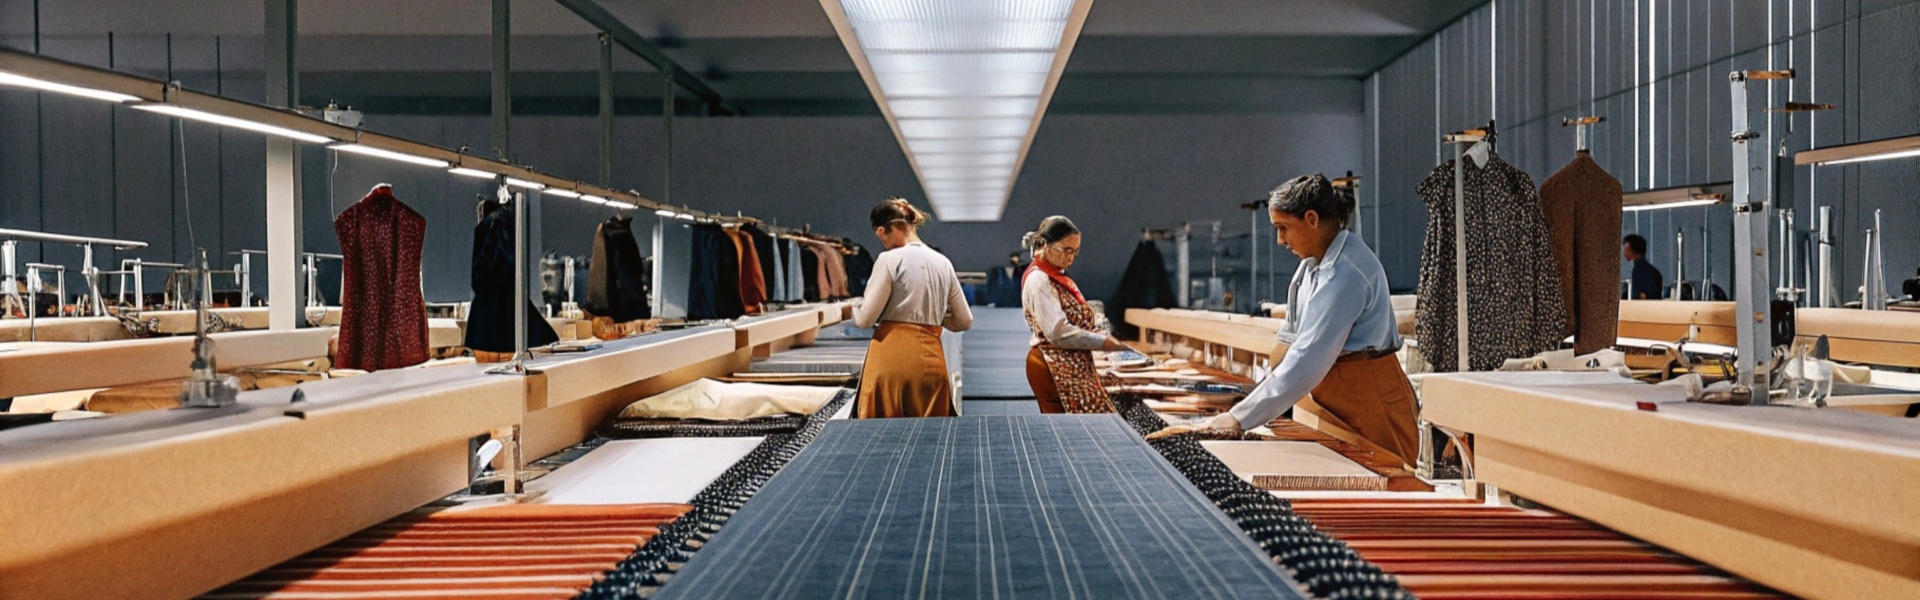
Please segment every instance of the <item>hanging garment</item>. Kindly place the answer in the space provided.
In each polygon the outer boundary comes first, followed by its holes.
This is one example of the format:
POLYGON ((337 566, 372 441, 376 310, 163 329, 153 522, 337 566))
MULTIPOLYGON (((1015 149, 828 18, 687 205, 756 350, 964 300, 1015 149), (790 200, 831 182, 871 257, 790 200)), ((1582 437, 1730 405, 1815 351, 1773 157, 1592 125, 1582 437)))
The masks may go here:
POLYGON ((1141 241, 1137 245, 1114 296, 1114 301, 1105 305, 1109 322, 1114 324, 1117 336, 1126 339, 1138 338, 1138 328, 1126 322, 1125 313, 1128 308, 1175 308, 1177 303, 1163 257, 1156 244, 1150 241, 1141 241))
POLYGON ((803 250, 798 242, 790 238, 783 240, 783 254, 785 262, 789 301, 798 302, 807 302, 810 297, 806 290, 806 273, 810 272, 805 265, 805 255, 810 254, 803 250))
POLYGON ((428 331, 421 279, 421 262, 427 219, 394 197, 390 186, 381 185, 343 212, 333 221, 343 257, 342 311, 335 365, 341 368, 371 371, 416 365, 428 361, 428 331))
POLYGON ((879 324, 866 354, 855 413, 858 418, 938 417, 955 416, 948 366, 941 343, 941 327, 900 322, 884 322, 879 324))
POLYGON ((733 241, 739 258, 738 277, 741 299, 745 314, 758 314, 763 311, 767 296, 767 288, 756 246, 750 233, 731 228, 727 233, 733 241))
POLYGON ((590 315, 609 318, 618 323, 651 318, 650 294, 651 290, 651 265, 647 257, 642 256, 631 228, 632 218, 624 215, 615 215, 597 226, 588 273, 588 290, 582 309, 590 315))
POLYGON ((1063 273, 1036 268, 1029 270, 1023 285, 1024 317, 1036 337, 1028 356, 1028 379, 1042 413, 1108 413, 1116 411, 1093 365, 1092 350, 1104 345, 1105 335, 1097 333, 1095 314, 1063 273))
MULTIPOLYGON (((1471 225, 1466 237, 1468 311, 1471 371, 1496 370, 1506 359, 1527 357, 1559 347, 1567 321, 1564 297, 1539 198, 1530 177, 1490 152, 1484 168, 1469 160, 1465 166, 1465 221, 1471 225)), ((1455 234, 1453 161, 1446 161, 1416 188, 1429 210, 1418 287, 1416 330, 1422 353, 1438 372, 1457 371, 1455 234)))
POLYGON ((1604 170, 1584 149, 1571 162, 1546 180, 1540 187, 1539 195, 1561 279, 1564 300, 1569 319, 1567 334, 1574 336, 1574 353, 1587 354, 1613 346, 1617 340, 1619 304, 1618 254, 1622 235, 1622 187, 1619 181, 1604 170))
POLYGON ((832 289, 831 293, 822 292, 832 299, 844 299, 851 296, 848 284, 846 264, 846 257, 837 245, 821 243, 822 261, 826 268, 827 283, 832 289))
MULTIPOLYGON (((514 255, 515 240, 512 207, 491 199, 482 200, 478 208, 480 215, 475 231, 471 271, 471 286, 474 296, 468 314, 464 345, 471 350, 498 353, 511 353, 515 351, 513 306, 516 302, 514 279, 525 275, 516 273, 514 255)), ((533 305, 530 299, 519 299, 527 305, 526 334, 528 348, 549 345, 559 340, 551 325, 533 305)))
POLYGON ((856 244, 852 246, 855 253, 846 258, 849 296, 854 297, 863 296, 867 285, 871 278, 876 259, 865 247, 856 244))
POLYGON ((565 264, 555 251, 547 251, 540 261, 541 285, 542 301, 547 309, 556 313, 571 299, 567 296, 564 281, 565 264))
MULTIPOLYGON (((822 294, 823 268, 819 254, 811 242, 799 245, 797 251, 801 256, 802 269, 799 277, 803 283, 803 288, 804 299, 809 302, 819 302, 823 300, 822 294)), ((824 288, 830 291, 830 285, 824 288)))
POLYGON ((770 302, 784 302, 784 274, 780 268, 781 262, 774 238, 755 224, 746 224, 741 227, 741 231, 748 234, 753 243, 758 258, 765 290, 765 301, 770 302))
POLYGON ((717 224, 692 224, 692 261, 688 302, 688 320, 695 321, 737 318, 745 314, 739 285, 740 257, 738 245, 730 235, 717 224))

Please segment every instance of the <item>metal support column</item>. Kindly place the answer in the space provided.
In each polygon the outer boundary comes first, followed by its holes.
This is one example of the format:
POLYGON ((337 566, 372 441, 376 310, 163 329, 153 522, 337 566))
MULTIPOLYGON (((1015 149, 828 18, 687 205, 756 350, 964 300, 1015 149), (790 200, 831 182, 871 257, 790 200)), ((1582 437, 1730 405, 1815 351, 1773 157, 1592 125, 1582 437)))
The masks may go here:
MULTIPOLYGON (((266 197, 269 330, 288 330, 298 328, 304 321, 306 291, 300 268, 301 254, 304 248, 302 200, 299 187, 298 149, 293 140, 269 135, 266 140, 266 197)), ((297 66, 297 0, 265 0, 265 70, 266 104, 276 107, 291 108, 299 105, 297 66)))
POLYGON ((1762 175, 1767 164, 1766 145, 1752 143, 1761 135, 1751 129, 1747 84, 1748 79, 1775 79, 1791 77, 1791 71, 1736 71, 1730 74, 1730 92, 1732 125, 1734 266, 1735 270, 1733 295, 1736 303, 1737 370, 1736 393, 1747 393, 1750 404, 1767 404, 1771 381, 1764 367, 1772 359, 1771 330, 1771 305, 1772 291, 1769 280, 1769 233, 1767 221, 1771 213, 1765 184, 1756 195, 1753 179, 1762 175))
POLYGON ((674 148, 673 137, 674 128, 673 124, 675 109, 675 90, 674 79, 670 73, 663 73, 662 86, 663 97, 662 102, 663 134, 663 175, 662 202, 666 204, 672 204, 671 186, 673 171, 673 152, 674 148))
POLYGON ((612 47, 610 36, 603 32, 598 36, 599 44, 599 111, 600 143, 600 185, 610 187, 613 150, 613 125, 614 111, 612 47))
POLYGON ((492 0, 492 20, 491 39, 492 57, 491 80, 491 134, 490 141, 495 157, 504 160, 508 158, 511 104, 510 72, 511 68, 510 35, 510 0, 492 0))

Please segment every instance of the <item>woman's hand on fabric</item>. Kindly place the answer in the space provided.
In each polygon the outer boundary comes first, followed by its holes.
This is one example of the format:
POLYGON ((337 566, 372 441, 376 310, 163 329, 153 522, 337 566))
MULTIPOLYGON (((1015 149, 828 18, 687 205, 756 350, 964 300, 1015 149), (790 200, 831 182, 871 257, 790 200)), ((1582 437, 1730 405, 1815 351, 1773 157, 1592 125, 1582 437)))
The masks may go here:
POLYGON ((1222 413, 1194 425, 1177 425, 1167 427, 1146 436, 1146 440, 1156 440, 1183 434, 1192 434, 1209 439, 1237 439, 1242 435, 1243 431, 1238 419, 1229 413, 1222 413))
POLYGON ((1127 345, 1116 338, 1109 336, 1105 340, 1100 350, 1109 352, 1130 351, 1134 349, 1127 345))

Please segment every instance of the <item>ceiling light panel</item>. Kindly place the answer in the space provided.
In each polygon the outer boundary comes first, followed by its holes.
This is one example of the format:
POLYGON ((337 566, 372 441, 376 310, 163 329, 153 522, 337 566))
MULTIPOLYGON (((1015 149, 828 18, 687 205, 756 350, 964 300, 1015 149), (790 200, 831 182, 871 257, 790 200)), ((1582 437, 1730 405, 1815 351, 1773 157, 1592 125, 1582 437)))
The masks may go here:
POLYGON ((821 0, 829 16, 889 120, 932 205, 943 221, 998 220, 1065 59, 1079 33, 1092 0, 821 0))

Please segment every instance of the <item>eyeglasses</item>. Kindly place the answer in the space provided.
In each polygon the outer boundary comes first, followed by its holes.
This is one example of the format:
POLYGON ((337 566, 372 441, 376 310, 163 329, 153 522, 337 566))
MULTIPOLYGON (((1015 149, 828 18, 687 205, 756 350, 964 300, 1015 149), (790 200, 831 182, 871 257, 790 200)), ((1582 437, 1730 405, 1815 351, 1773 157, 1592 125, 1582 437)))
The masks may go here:
POLYGON ((1075 247, 1071 248, 1058 246, 1051 246, 1050 244, 1049 248, 1066 256, 1076 256, 1080 248, 1075 247))

